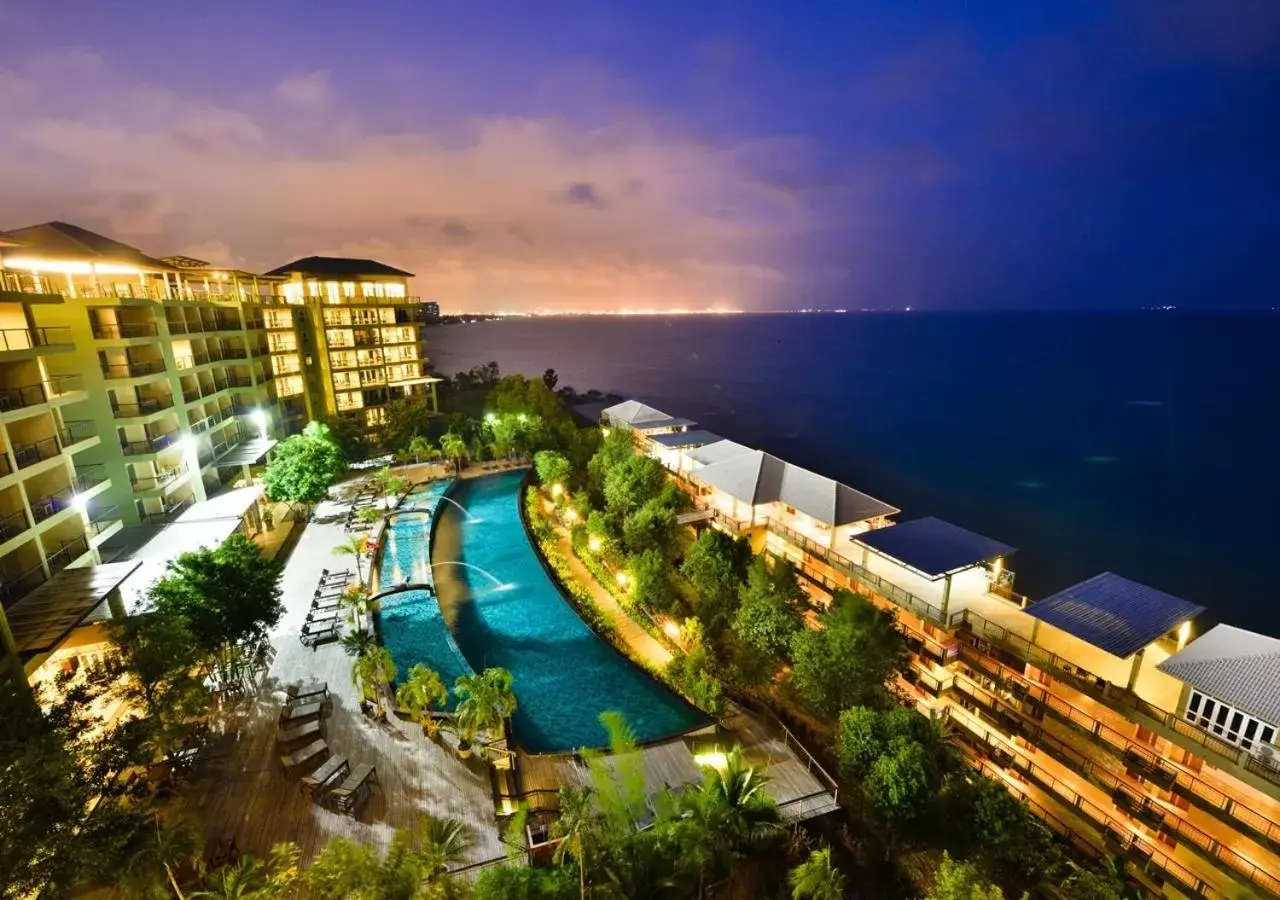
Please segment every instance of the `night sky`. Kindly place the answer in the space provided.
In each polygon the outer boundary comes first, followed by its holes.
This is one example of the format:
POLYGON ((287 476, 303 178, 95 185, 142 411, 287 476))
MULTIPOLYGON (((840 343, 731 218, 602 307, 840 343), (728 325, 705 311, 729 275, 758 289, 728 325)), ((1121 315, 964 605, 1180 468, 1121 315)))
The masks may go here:
POLYGON ((1090 308, 1280 306, 1280 0, 1140 0, 1043 2, 660 2, 309 2, 0 0, 0 229, 60 218, 111 234, 155 254, 180 253, 261 270, 310 253, 372 256, 417 272, 416 293, 467 309, 736 307, 1090 308))

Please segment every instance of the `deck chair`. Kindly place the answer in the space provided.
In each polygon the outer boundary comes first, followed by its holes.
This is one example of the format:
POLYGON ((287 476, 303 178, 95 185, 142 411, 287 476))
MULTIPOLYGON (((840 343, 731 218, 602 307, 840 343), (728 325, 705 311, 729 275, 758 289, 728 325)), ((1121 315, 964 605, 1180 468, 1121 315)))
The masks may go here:
POLYGON ((310 702, 289 704, 282 709, 279 718, 279 724, 284 725, 296 724, 311 718, 317 718, 321 715, 324 703, 317 701, 310 702))
POLYGON ((312 797, 320 795, 332 784, 341 782, 349 772, 349 765, 346 759, 340 756, 330 756, 318 769, 301 779, 301 786, 305 794, 312 797))
POLYGON ((321 734, 319 721, 311 721, 288 729, 278 728, 277 737, 277 743, 282 744, 296 743, 305 739, 318 739, 321 734))
POLYGON ((353 769, 342 783, 329 792, 329 799, 334 809, 344 814, 354 816, 372 792, 372 785, 377 783, 376 768, 370 764, 364 764, 353 769))
POLYGON ((309 764, 313 764, 317 760, 326 757, 329 753, 329 749, 324 740, 317 740, 289 754, 283 755, 279 758, 287 776, 291 775, 309 764))

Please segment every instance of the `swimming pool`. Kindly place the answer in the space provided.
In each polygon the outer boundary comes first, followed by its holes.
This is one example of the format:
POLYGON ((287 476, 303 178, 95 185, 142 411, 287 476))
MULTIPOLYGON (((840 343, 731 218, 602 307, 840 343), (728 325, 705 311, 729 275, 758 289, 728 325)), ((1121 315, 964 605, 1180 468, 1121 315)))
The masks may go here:
POLYGON ((514 741, 528 752, 543 753, 603 746, 607 738, 598 716, 608 710, 622 713, 641 742, 671 736, 705 723, 706 717, 615 651, 587 626, 563 597, 542 566, 520 520, 520 500, 523 472, 516 471, 458 482, 449 496, 468 510, 467 516, 451 505, 441 509, 434 550, 436 582, 460 649, 474 670, 497 665, 511 670, 520 707, 513 718, 514 741))
MULTIPOLYGON (((381 600, 378 616, 383 645, 390 651, 397 667, 399 679, 403 679, 415 664, 422 663, 436 671, 450 691, 447 709, 456 705, 452 690, 456 677, 473 673, 454 641, 435 596, 426 591, 418 590, 394 594, 381 600)), ((451 482, 438 481, 414 489, 390 518, 387 534, 381 550, 378 590, 385 590, 404 583, 433 583, 428 558, 431 520, 451 482)))

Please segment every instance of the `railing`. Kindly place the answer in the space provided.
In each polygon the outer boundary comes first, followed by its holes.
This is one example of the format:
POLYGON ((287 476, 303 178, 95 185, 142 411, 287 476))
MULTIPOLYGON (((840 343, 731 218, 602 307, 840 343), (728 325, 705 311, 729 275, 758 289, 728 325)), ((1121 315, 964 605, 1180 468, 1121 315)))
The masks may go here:
POLYGON ((173 407, 172 397, 166 398, 144 398, 135 403, 115 404, 112 408, 114 418, 130 418, 149 415, 173 407))
POLYGON ((0 543, 6 542, 27 530, 30 526, 25 511, 20 509, 0 517, 0 543))
POLYGON ((110 339, 133 338, 156 336, 159 332, 155 323, 93 323, 91 329, 93 336, 99 339, 110 339))
POLYGON ((46 557, 46 563, 52 573, 63 569, 78 557, 88 552, 90 548, 85 537, 81 535, 62 544, 52 553, 46 557))
POLYGON ((48 437, 24 444, 14 444, 12 448, 13 455, 18 469, 22 469, 48 459, 55 457, 61 452, 61 448, 56 437, 48 437))
POLYGON ((30 502, 32 516, 37 524, 71 507, 76 492, 71 486, 47 494, 30 502))
POLYGON ((59 375, 51 377, 45 382, 10 388, 0 389, 0 412, 24 408, 43 404, 73 391, 83 390, 82 375, 59 375))
POLYGON ((87 532, 95 537, 101 534, 120 520, 118 503, 90 513, 90 520, 86 526, 87 532))
POLYGON ((141 440, 132 440, 121 439, 121 450, 127 455, 142 455, 161 451, 173 445, 179 437, 179 431, 175 429, 171 432, 141 440))
POLYGON ((152 360, 143 362, 132 362, 113 364, 107 364, 100 367, 105 378, 122 378, 137 377, 165 372, 165 365, 163 360, 152 360))
POLYGON ((131 477, 130 481, 132 490, 136 492, 141 491, 147 491, 165 487, 188 472, 188 466, 185 462, 177 466, 162 471, 153 476, 131 477))
POLYGON ((4 575, 0 577, 0 596, 11 601, 19 599, 47 580, 43 565, 37 564, 14 576, 4 575))
POLYGON ((101 464, 91 464, 76 467, 75 476, 73 480, 73 485, 77 491, 83 493, 104 482, 108 479, 105 466, 101 464))
POLYGON ((65 448, 97 436, 98 432, 96 424, 90 420, 73 420, 64 422, 64 427, 58 431, 58 437, 63 447, 65 448))
POLYGON ((56 327, 41 327, 17 329, 0 329, 0 351, 17 351, 58 344, 72 344, 71 329, 65 325, 56 327))
POLYGON ((184 401, 188 403, 194 403, 199 401, 202 396, 201 391, 198 386, 193 389, 184 390, 182 394, 184 401))
POLYGON ((173 521, 186 509, 194 503, 193 499, 189 497, 166 506, 159 512, 140 514, 140 520, 149 524, 165 524, 173 521))

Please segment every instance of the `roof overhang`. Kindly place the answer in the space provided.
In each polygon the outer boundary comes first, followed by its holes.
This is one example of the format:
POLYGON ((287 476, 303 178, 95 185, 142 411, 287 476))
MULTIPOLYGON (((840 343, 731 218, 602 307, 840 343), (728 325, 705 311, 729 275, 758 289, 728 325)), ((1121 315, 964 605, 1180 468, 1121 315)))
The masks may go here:
POLYGON ((855 543, 931 581, 942 579, 1016 552, 1015 548, 933 517, 927 517, 865 532, 854 537, 855 543))
POLYGON ((63 569, 4 612, 20 656, 27 657, 52 651, 127 579, 139 568, 140 562, 126 561, 63 569))

